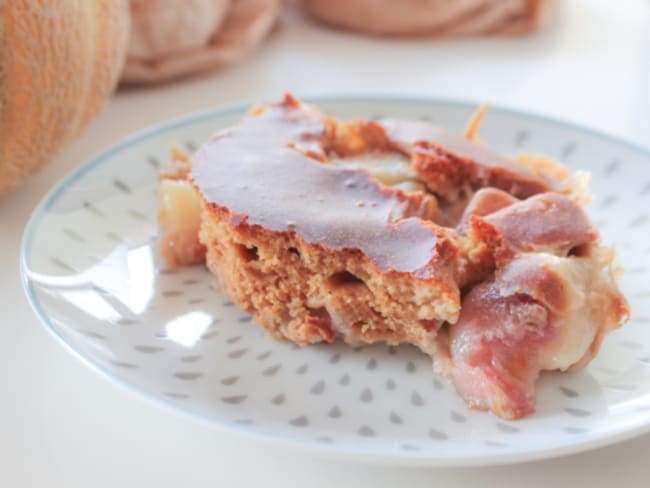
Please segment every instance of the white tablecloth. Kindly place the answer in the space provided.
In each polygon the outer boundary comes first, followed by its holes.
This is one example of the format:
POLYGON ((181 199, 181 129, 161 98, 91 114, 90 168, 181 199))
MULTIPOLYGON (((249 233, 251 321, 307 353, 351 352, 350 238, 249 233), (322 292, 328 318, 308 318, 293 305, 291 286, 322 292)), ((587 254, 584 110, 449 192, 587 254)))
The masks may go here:
POLYGON ((45 191, 65 173, 136 129, 207 106, 277 98, 286 90, 301 95, 354 94, 404 94, 486 101, 556 117, 599 129, 650 147, 650 3, 646 0, 563 0, 553 24, 540 34, 525 39, 457 40, 378 40, 339 32, 307 22, 296 14, 289 15, 266 44, 243 63, 222 74, 158 87, 120 91, 80 140, 70 146, 22 189, 0 200, 0 331, 0 487, 77 487, 154 486, 159 488, 185 486, 334 486, 433 486, 435 482, 457 486, 593 486, 648 486, 650 478, 650 439, 649 435, 599 450, 552 460, 509 466, 465 469, 403 468, 367 465, 311 455, 218 430, 183 415, 172 413, 117 387, 83 366, 53 339, 38 322, 27 303, 20 284, 18 257, 21 235, 28 216, 45 191))

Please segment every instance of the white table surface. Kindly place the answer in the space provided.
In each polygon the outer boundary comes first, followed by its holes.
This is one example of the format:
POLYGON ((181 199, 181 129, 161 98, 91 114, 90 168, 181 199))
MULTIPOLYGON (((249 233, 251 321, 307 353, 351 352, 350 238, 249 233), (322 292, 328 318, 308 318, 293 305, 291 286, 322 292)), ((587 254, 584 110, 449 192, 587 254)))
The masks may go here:
POLYGON ((650 147, 650 1, 563 0, 554 24, 539 35, 519 40, 379 40, 344 34, 305 22, 297 15, 290 15, 261 49, 241 64, 219 75, 151 88, 120 91, 80 140, 66 148, 47 168, 18 191, 0 200, 0 330, 0 487, 11 487, 216 486, 351 486, 432 486, 438 482, 457 486, 587 486, 648 486, 650 475, 650 435, 591 452, 556 459, 509 466, 478 468, 401 468, 368 465, 322 457, 223 432, 185 416, 171 412, 118 387, 83 366, 45 331, 27 304, 20 283, 18 256, 22 231, 30 213, 46 190, 66 173, 136 129, 212 105, 275 98, 288 89, 299 95, 350 94, 401 94, 481 100, 553 116, 596 128, 650 147))

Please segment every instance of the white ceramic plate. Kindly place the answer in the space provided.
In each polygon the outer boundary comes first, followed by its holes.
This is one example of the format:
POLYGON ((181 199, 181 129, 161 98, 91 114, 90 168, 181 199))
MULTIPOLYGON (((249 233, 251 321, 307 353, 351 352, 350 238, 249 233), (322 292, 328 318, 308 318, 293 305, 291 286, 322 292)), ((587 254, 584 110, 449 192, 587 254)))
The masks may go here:
MULTIPOLYGON (((508 423, 489 414, 469 411, 444 379, 432 377, 430 360, 412 347, 389 348, 381 345, 355 350, 339 344, 300 348, 266 338, 230 301, 210 288, 211 275, 201 266, 171 272, 160 271, 153 248, 156 232, 155 172, 173 142, 194 149, 217 129, 237 123, 246 107, 213 110, 157 126, 127 139, 76 171, 50 192, 36 210, 25 232, 22 260, 25 288, 31 303, 46 327, 83 361, 115 381, 164 404, 225 427, 351 457, 403 464, 459 465, 504 463, 560 455, 610 443, 650 429, 650 154, 609 137, 569 125, 492 107, 484 122, 481 135, 491 146, 505 153, 523 151, 540 152, 562 160, 572 169, 587 169, 593 173, 592 190, 599 198, 588 208, 607 243, 616 245, 627 271, 620 284, 632 307, 632 322, 607 337, 598 358, 578 374, 545 374, 538 383, 538 412, 523 420, 508 423)), ((430 100, 352 98, 317 101, 325 112, 344 118, 385 116, 428 120, 458 131, 475 108, 469 104, 430 100)))

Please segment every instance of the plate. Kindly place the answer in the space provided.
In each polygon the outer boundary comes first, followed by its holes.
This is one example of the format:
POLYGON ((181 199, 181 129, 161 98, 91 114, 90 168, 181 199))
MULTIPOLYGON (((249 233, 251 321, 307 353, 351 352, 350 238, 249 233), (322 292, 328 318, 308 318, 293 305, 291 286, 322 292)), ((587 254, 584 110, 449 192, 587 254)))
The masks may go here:
MULTIPOLYGON (((523 420, 508 422, 486 413, 469 411, 446 380, 432 375, 430 360, 412 347, 395 348, 378 345, 354 350, 339 343, 302 348, 266 338, 227 298, 211 289, 211 276, 202 265, 168 272, 159 268, 154 245, 156 237, 156 172, 173 142, 192 150, 218 129, 237 123, 247 106, 213 110, 156 126, 126 139, 68 176, 43 199, 26 227, 22 251, 24 285, 31 304, 47 329, 88 365, 118 383, 159 402, 216 425, 331 454, 386 463, 433 465, 469 465, 507 463, 560 455, 594 448, 650 430, 650 153, 589 130, 504 109, 492 108, 484 120, 480 136, 499 152, 541 152, 565 162, 571 170, 586 169, 593 173, 591 189, 598 199, 587 208, 607 244, 615 245, 626 270, 620 284, 632 307, 631 323, 607 336, 600 354, 585 370, 574 374, 546 373, 538 383, 537 413, 523 420)), ((325 112, 342 118, 386 116, 429 121, 459 131, 475 108, 474 104, 424 99, 347 98, 315 100, 325 112)))

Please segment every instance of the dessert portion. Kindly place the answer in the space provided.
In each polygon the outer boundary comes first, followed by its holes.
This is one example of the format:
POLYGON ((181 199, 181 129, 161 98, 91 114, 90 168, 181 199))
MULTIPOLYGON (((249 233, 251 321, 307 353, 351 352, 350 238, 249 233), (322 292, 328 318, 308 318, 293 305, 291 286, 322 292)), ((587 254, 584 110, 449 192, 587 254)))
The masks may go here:
POLYGON ((338 121, 288 95, 278 103, 256 109, 238 125, 220 132, 190 158, 176 151, 170 164, 160 172, 160 252, 170 267, 205 261, 228 296, 270 336, 303 345, 340 339, 352 345, 380 342, 413 344, 432 357, 436 369, 448 376, 470 407, 491 411, 505 418, 519 418, 534 411, 534 386, 540 371, 575 369, 584 366, 597 351, 604 334, 624 323, 629 309, 615 282, 612 251, 599 245, 597 231, 581 207, 586 200, 583 177, 570 175, 562 166, 539 157, 505 158, 470 140, 425 123, 389 120, 338 121))

